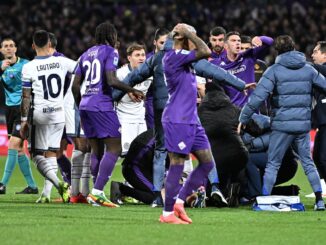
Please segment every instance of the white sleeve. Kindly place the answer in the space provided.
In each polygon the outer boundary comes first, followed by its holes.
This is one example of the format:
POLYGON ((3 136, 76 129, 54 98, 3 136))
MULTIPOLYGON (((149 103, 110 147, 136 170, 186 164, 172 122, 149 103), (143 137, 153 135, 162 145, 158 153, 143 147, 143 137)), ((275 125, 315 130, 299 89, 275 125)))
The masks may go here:
POLYGON ((27 64, 23 65, 22 71, 21 74, 22 86, 28 88, 32 87, 32 83, 33 79, 32 73, 30 67, 30 65, 25 65, 27 64))
POLYGON ((198 84, 206 84, 206 79, 202 77, 198 76, 196 76, 196 80, 198 84))
POLYGON ((77 65, 77 62, 73 60, 66 57, 62 57, 64 63, 63 63, 65 68, 66 68, 68 72, 73 73, 74 73, 75 69, 77 65))
POLYGON ((126 65, 122 66, 122 67, 118 69, 116 75, 117 73, 117 78, 121 81, 127 76, 130 71, 129 70, 128 65, 126 65))

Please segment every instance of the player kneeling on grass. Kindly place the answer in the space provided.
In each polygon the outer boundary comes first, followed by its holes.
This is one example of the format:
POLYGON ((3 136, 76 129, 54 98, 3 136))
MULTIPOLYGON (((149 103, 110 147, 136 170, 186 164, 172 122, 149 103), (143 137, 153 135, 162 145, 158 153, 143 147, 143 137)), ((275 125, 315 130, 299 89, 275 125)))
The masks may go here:
POLYGON ((60 142, 64 127, 65 119, 64 115, 63 90, 64 80, 67 72, 73 72, 76 65, 76 62, 65 57, 55 57, 50 55, 49 51, 50 45, 48 32, 41 30, 35 32, 33 36, 33 47, 38 55, 32 61, 24 65, 22 72, 23 92, 23 96, 21 106, 21 135, 23 139, 27 138, 30 125, 27 120, 29 114, 31 117, 31 134, 30 132, 31 153, 38 170, 46 179, 50 180, 57 189, 64 202, 69 202, 68 188, 68 184, 58 179, 56 171, 57 167, 56 152, 60 147, 60 142), (33 101, 31 99, 33 93, 33 101))
POLYGON ((163 67, 169 94, 169 99, 163 113, 162 122, 165 134, 166 147, 169 153, 170 161, 170 165, 166 180, 166 193, 164 209, 159 221, 163 223, 178 224, 189 224, 193 222, 187 215, 184 209, 184 202, 189 195, 200 186, 203 180, 208 174, 213 167, 214 163, 208 140, 204 130, 198 120, 197 109, 196 105, 197 99, 197 85, 195 75, 190 71, 191 63, 202 58, 208 58, 211 52, 207 46, 196 34, 194 28, 185 24, 178 24, 173 31, 174 46, 172 50, 166 52, 163 61, 163 67), (184 162, 191 151, 197 158, 199 163, 197 168, 191 173, 183 187, 178 191, 179 181, 182 175, 184 162))

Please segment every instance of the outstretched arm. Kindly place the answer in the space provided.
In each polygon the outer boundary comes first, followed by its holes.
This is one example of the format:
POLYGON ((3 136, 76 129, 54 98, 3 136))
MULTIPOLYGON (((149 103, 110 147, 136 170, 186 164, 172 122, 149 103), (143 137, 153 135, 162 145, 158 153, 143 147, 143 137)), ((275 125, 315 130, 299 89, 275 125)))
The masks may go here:
MULTIPOLYGON (((159 54, 155 54, 155 55, 146 60, 146 61, 137 68, 132 71, 127 75, 122 82, 123 83, 132 87, 144 81, 150 77, 153 76, 153 63, 155 58, 159 54)), ((118 101, 124 96, 126 92, 119 89, 113 89, 112 94, 112 96, 113 100, 118 101)))
POLYGON ((207 78, 208 79, 213 79, 213 82, 216 83, 224 82, 242 92, 245 88, 245 82, 239 78, 228 72, 222 68, 215 65, 205 59, 202 59, 192 64, 194 69, 195 69, 196 73, 196 75, 207 78))
POLYGON ((114 88, 124 91, 124 92, 129 94, 133 99, 133 101, 138 102, 140 102, 143 98, 144 100, 144 95, 142 92, 135 89, 124 83, 119 81, 116 75, 116 71, 106 71, 107 84, 114 88))

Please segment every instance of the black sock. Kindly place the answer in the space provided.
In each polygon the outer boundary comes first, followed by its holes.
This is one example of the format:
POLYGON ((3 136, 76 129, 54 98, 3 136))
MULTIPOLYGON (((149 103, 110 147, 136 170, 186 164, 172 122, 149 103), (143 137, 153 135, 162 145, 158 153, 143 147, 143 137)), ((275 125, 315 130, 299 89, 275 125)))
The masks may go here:
POLYGON ((322 201, 322 192, 318 191, 319 192, 315 192, 316 202, 320 201, 321 199, 322 201))

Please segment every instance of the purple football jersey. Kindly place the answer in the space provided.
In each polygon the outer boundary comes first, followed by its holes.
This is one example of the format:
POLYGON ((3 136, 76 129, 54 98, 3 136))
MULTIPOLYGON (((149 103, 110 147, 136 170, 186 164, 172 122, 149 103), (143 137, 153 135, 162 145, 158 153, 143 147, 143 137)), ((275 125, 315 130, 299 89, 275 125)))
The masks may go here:
MULTIPOLYGON (((261 38, 263 45, 259 47, 250 49, 242 53, 240 53, 235 61, 230 61, 227 57, 227 53, 222 54, 219 58, 211 60, 212 63, 221 67, 247 83, 255 83, 255 73, 254 66, 258 57, 261 57, 267 48, 273 43, 273 39, 268 37, 263 36, 259 38, 261 38)), ((230 98, 232 103, 242 108, 247 102, 248 98, 252 91, 249 91, 247 96, 243 93, 230 86, 224 85, 225 92, 226 92, 230 98)))
POLYGON ((64 54, 57 51, 55 51, 52 55, 56 57, 63 56, 64 58, 65 55, 64 54))
POLYGON ((198 120, 196 103, 197 99, 197 85, 195 76, 191 70, 190 66, 191 62, 195 61, 195 51, 179 50, 170 50, 165 53, 163 60, 163 68, 166 80, 169 96, 166 106, 164 110, 162 118, 162 122, 167 122, 189 124, 198 124, 198 120))
POLYGON ((114 110, 112 96, 112 88, 108 85, 105 73, 108 71, 114 71, 117 69, 118 61, 118 53, 115 49, 108 45, 97 45, 92 47, 85 52, 81 56, 75 73, 84 77, 84 81, 86 84, 86 90, 82 97, 79 109, 81 110, 96 111, 110 111, 114 110))

